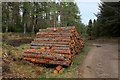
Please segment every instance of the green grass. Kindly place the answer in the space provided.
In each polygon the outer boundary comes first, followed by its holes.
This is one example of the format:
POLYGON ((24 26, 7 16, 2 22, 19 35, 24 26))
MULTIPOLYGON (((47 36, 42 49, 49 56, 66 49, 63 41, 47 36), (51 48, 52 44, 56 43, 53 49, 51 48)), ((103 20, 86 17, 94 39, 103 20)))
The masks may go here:
POLYGON ((78 65, 80 65, 79 60, 81 60, 88 52, 89 48, 88 43, 86 43, 84 48, 83 48, 81 53, 78 55, 76 55, 73 61, 71 66, 76 67, 78 65))
POLYGON ((24 57, 22 55, 25 50, 29 48, 30 44, 25 44, 17 47, 13 47, 4 43, 3 44, 3 51, 2 52, 4 56, 4 52, 10 53, 9 54, 9 58, 12 59, 16 59, 16 61, 11 60, 10 63, 9 67, 10 66, 11 73, 7 75, 4 76, 8 77, 12 76, 10 77, 17 77, 15 76, 23 78, 25 77, 28 78, 40 78, 41 76, 36 74, 37 71, 42 72, 40 73, 44 72, 44 69, 42 68, 46 68, 39 65, 31 63, 28 61, 22 59, 22 60, 19 59, 24 57), (43 69, 40 69, 41 68, 43 69))

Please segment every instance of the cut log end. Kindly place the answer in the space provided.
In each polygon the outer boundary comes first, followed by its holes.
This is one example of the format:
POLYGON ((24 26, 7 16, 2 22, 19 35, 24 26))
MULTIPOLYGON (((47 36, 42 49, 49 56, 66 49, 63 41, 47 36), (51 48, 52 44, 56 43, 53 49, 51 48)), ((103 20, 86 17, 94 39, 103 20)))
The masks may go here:
POLYGON ((62 68, 59 72, 59 73, 63 73, 65 69, 66 68, 62 68))
POLYGON ((55 29, 54 27, 53 31, 57 31, 56 27, 55 29))
POLYGON ((56 70, 54 70, 54 74, 58 74, 58 71, 56 70))
POLYGON ((61 70, 62 66, 58 66, 57 65, 56 70, 60 71, 58 70, 61 70))

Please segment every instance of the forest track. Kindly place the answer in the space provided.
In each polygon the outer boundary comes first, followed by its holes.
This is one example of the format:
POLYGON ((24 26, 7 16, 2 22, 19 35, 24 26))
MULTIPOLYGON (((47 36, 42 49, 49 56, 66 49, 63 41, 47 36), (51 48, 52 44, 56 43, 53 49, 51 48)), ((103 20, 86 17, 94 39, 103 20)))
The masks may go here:
POLYGON ((90 50, 83 61, 83 63, 81 67, 79 73, 80 71, 81 76, 84 78, 118 78, 118 43, 116 42, 97 42, 93 41, 88 43, 92 44, 91 45, 91 49, 90 50))

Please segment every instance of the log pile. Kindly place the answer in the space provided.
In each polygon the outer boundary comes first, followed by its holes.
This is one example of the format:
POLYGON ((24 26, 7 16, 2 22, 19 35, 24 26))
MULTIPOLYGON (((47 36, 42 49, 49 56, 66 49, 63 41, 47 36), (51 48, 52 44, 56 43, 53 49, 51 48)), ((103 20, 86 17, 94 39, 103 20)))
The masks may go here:
POLYGON ((53 64, 62 65, 68 66, 71 62, 72 61, 74 56, 76 55, 74 54, 79 54, 81 50, 84 45, 84 43, 80 38, 75 27, 58 27, 54 28, 40 29, 39 28, 39 32, 37 34, 35 39, 31 43, 31 45, 28 51, 27 49, 23 54, 25 60, 31 61, 35 63, 53 64))

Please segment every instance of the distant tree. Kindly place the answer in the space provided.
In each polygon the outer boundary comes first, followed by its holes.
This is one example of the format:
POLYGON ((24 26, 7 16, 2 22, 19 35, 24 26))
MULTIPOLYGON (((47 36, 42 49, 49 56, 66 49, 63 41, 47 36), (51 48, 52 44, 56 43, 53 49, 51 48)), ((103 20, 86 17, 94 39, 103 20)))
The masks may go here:
POLYGON ((3 17, 2 18, 3 24, 2 22, 3 25, 3 29, 6 31, 4 32, 8 32, 8 30, 9 26, 8 28, 9 22, 9 3, 5 2, 3 2, 2 5, 2 16, 5 16, 3 17), (6 27, 5 25, 6 23, 6 27))
POLYGON ((2 20, 2 26, 3 32, 22 32, 24 33, 29 32, 33 33, 38 32, 39 29, 47 28, 47 27, 70 26, 75 26, 80 34, 84 33, 86 32, 86 28, 84 24, 81 22, 81 18, 79 9, 76 3, 72 2, 61 2, 61 0, 57 2, 10 2, 2 3, 2 15, 3 13, 2 20))
POLYGON ((92 20, 90 18, 88 25, 87 32, 90 37, 92 36, 92 20))
POLYGON ((96 32, 97 34, 97 22, 94 18, 92 26, 92 36, 95 37, 97 36, 96 32))

